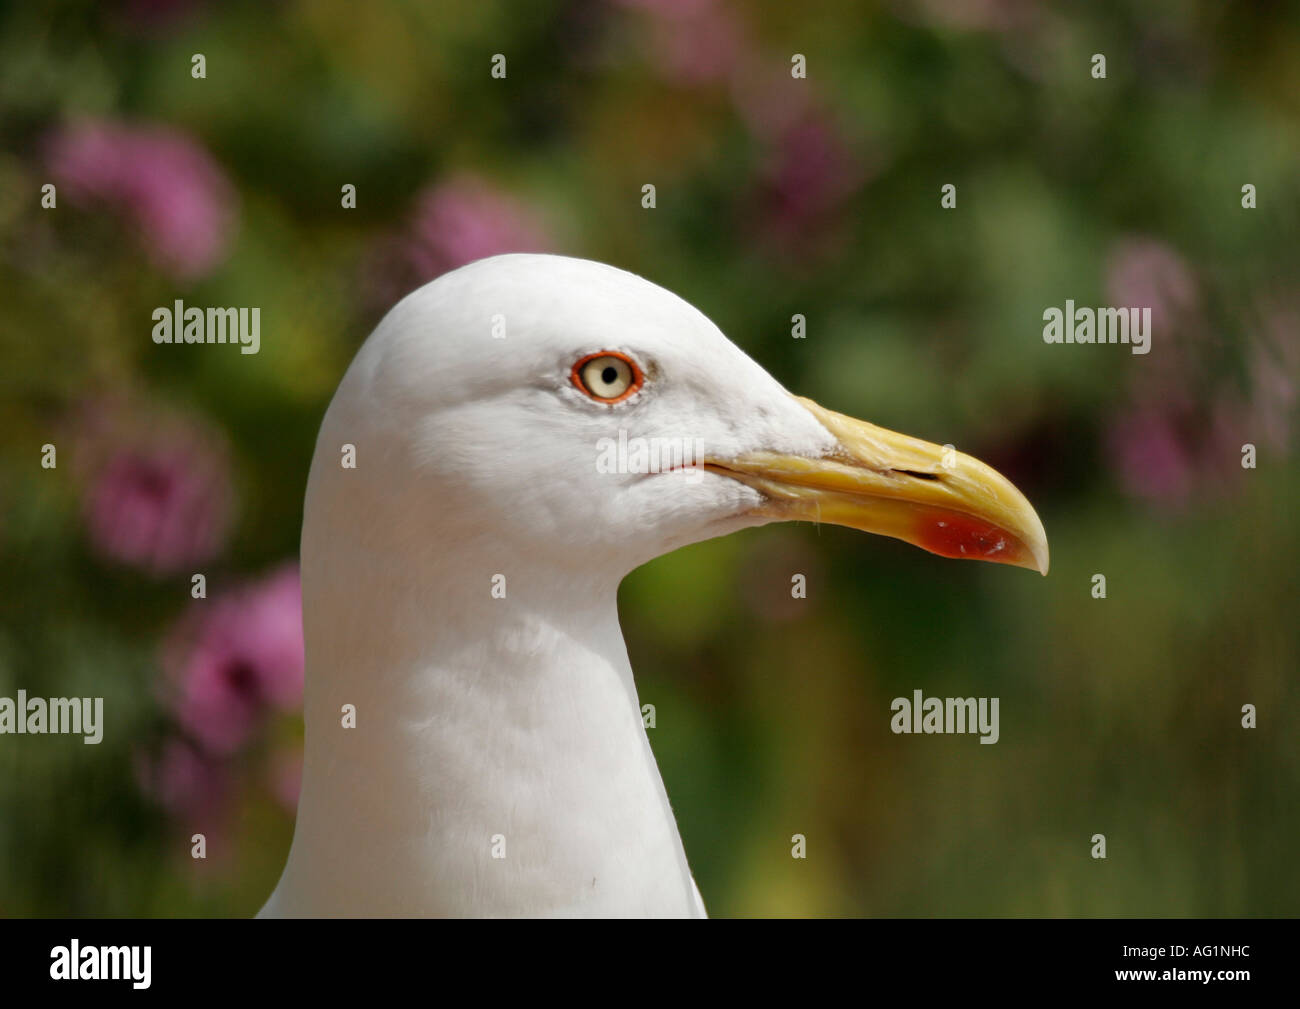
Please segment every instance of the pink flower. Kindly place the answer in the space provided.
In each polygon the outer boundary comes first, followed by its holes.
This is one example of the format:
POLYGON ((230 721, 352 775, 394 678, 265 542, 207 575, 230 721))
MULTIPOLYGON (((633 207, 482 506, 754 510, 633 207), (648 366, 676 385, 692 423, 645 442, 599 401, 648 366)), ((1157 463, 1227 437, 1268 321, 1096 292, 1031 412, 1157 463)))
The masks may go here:
POLYGON ((48 139, 47 162, 53 178, 74 205, 89 207, 103 205, 116 209, 134 226, 148 255, 159 267, 178 278, 187 279, 205 275, 221 260, 229 245, 235 198, 231 185, 209 154, 187 135, 167 127, 133 127, 109 122, 87 121, 61 129, 48 139))
POLYGON ((651 18, 651 39, 654 60, 662 77, 690 85, 701 85, 726 80, 745 62, 748 50, 741 28, 728 7, 716 0, 621 0, 623 6, 641 10, 651 18))
POLYGON ((800 257, 811 251, 832 252, 846 235, 842 212, 845 203, 879 167, 856 153, 820 102, 810 80, 792 77, 788 53, 776 59, 756 49, 744 22, 735 16, 732 6, 720 0, 620 0, 622 6, 644 12, 651 20, 651 41, 658 68, 665 77, 693 86, 725 81, 737 112, 758 143, 761 162, 747 217, 754 219, 759 236, 769 247, 800 257))
POLYGON ((1165 337, 1198 308, 1200 300, 1199 287, 1191 267, 1172 247, 1158 240, 1149 238, 1131 238, 1120 241, 1110 252, 1106 266, 1105 287, 1109 304, 1118 307, 1150 307, 1152 331, 1159 337, 1165 337))
POLYGON ((412 223, 406 233, 391 238, 377 247, 368 265, 366 287, 374 304, 385 308, 411 290, 444 273, 475 260, 502 253, 548 251, 553 245, 538 216, 526 206, 476 176, 460 175, 428 188, 418 197, 412 223))
POLYGON ((176 573, 213 558, 225 544, 230 525, 233 498, 224 452, 194 435, 181 435, 153 444, 145 442, 118 449, 100 448, 110 454, 90 479, 83 505, 88 536, 92 548, 106 559, 143 568, 156 575, 176 573))
POLYGON ((1300 361, 1300 344, 1294 336, 1299 313, 1285 302, 1261 304, 1255 317, 1239 321, 1255 331, 1244 350, 1246 383, 1239 383, 1223 365, 1220 346, 1204 310, 1206 300, 1193 269, 1173 248, 1154 238, 1129 238, 1117 244, 1108 257, 1105 286, 1110 305, 1151 308, 1152 353, 1134 370, 1128 407, 1107 433, 1106 441, 1120 484, 1128 493, 1164 507, 1181 507, 1196 497, 1220 497, 1240 483, 1242 445, 1261 442, 1281 452, 1287 448, 1300 361))
POLYGON ((809 81, 792 78, 787 68, 774 69, 756 60, 734 78, 731 91, 736 109, 749 131, 766 145, 776 144, 800 123, 815 119, 817 115, 817 102, 809 81))
POLYGON ((1243 412, 1233 400, 1219 397, 1204 409, 1180 410, 1167 405, 1160 406, 1145 405, 1132 408, 1107 430, 1106 444, 1121 485, 1127 493, 1166 508, 1178 509, 1188 504, 1194 494, 1215 498, 1230 489, 1240 475, 1240 446, 1244 441, 1243 412))
POLYGON ((185 741, 173 738, 168 740, 155 758, 138 760, 136 769, 141 789, 177 819, 209 834, 219 830, 231 790, 231 782, 225 767, 201 753, 185 741))
POLYGON ((865 181, 864 169, 830 119, 813 114, 797 120, 781 131, 770 151, 756 196, 758 220, 765 237, 774 247, 794 252, 805 252, 813 245, 820 245, 825 252, 835 245, 836 232, 843 223, 842 207, 865 181))
POLYGON ((538 219, 523 205, 475 177, 458 177, 442 183, 424 193, 419 199, 408 254, 423 281, 478 259, 507 252, 544 251, 550 244, 538 219))
POLYGON ((1107 431, 1108 448, 1122 486, 1133 495, 1165 503, 1181 503, 1189 492, 1192 480, 1192 461, 1170 418, 1155 410, 1138 410, 1124 416, 1107 431))
POLYGON ((1269 446, 1278 451, 1285 451, 1289 448, 1298 387, 1300 383, 1300 305, 1284 303, 1264 304, 1260 338, 1249 359, 1252 394, 1252 423, 1269 446))
POLYGON ((196 601, 193 605, 199 613, 166 646, 163 662, 173 689, 170 701, 178 722, 208 753, 229 754, 242 747, 271 710, 292 710, 301 704, 304 660, 300 582, 296 566, 286 566, 255 585, 210 602, 196 601))

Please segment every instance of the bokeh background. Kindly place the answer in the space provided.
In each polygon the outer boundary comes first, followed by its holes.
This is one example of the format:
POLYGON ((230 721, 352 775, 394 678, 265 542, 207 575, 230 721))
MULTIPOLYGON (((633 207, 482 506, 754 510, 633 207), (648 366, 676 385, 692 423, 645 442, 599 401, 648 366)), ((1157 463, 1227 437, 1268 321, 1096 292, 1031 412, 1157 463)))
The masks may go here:
POLYGON ((682 0, 407 3, 107 1, 0 5, 0 442, 0 696, 104 696, 107 727, 99 747, 69 736, 0 737, 0 913, 8 915, 252 915, 272 889, 290 841, 300 762, 302 665, 296 556, 304 481, 320 416, 353 352, 395 298, 446 270, 496 251, 549 250, 600 259, 642 274, 691 300, 788 387, 836 409, 982 456, 1008 474, 1038 507, 1052 542, 1052 575, 940 560, 901 544, 833 528, 771 527, 682 550, 631 575, 619 601, 643 700, 658 709, 651 736, 705 900, 714 915, 1292 915, 1300 908, 1295 394, 1300 355, 1300 20, 1293 5, 1111 2, 1054 6, 1009 0, 872 3, 682 0), (261 307, 261 352, 154 346, 150 312, 174 301, 261 307), (889 733, 890 699, 920 688, 928 695, 1001 697, 1001 741, 889 733), (1153 351, 1043 344, 1042 312, 1065 302, 1152 308, 1153 351), (809 576, 808 599, 790 599, 791 572, 809 576), (192 832, 208 835, 208 859, 190 859, 192 832), (206 573, 208 599, 190 599, 192 573, 206 573), (792 834, 807 835, 808 859, 790 858, 792 834), (1092 834, 1107 835, 1108 859, 1090 858, 1092 834), (1108 599, 1091 598, 1093 573, 1107 575, 1108 599), (1241 728, 1244 703, 1258 706, 1258 729, 1241 728), (1257 186, 1258 209, 1242 209, 1242 185, 1257 186), (40 467, 42 445, 57 446, 57 469, 40 467), (1107 79, 1091 77, 1092 54, 1107 56, 1107 79), (945 183, 957 185, 956 209, 939 207, 945 183), (791 339, 793 314, 807 316, 807 338, 791 339), (1257 446, 1258 468, 1242 469, 1243 444, 1257 446), (807 57, 807 79, 790 76, 793 54, 807 57), (495 53, 507 56, 507 78, 489 75, 495 53))

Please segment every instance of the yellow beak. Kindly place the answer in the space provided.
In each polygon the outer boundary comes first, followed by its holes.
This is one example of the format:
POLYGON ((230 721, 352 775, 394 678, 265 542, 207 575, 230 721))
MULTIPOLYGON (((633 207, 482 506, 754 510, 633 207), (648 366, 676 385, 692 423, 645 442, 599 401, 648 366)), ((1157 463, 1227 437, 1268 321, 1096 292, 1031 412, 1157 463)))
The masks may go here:
POLYGON ((1049 548, 1042 523, 1024 495, 1001 474, 978 460, 955 450, 897 433, 825 409, 807 398, 796 397, 839 441, 838 449, 827 457, 809 458, 762 452, 727 460, 707 460, 705 467, 762 491, 767 499, 755 513, 778 519, 824 522, 896 538, 942 556, 1011 564, 1048 574, 1049 548))

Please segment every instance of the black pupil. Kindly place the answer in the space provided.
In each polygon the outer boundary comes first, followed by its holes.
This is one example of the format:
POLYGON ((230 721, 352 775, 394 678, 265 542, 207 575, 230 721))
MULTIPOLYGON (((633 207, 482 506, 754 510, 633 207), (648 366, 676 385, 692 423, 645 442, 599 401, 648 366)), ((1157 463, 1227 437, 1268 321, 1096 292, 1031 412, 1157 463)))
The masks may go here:
POLYGON ((606 366, 603 370, 601 374, 602 381, 607 385, 612 385, 617 378, 618 373, 615 367, 611 366, 606 366))

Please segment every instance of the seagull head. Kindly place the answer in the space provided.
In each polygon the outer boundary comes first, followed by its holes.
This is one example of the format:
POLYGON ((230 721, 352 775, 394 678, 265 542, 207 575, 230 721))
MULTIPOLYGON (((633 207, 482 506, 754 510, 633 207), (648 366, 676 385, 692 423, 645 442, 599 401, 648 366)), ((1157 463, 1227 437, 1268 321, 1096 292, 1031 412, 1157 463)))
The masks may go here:
POLYGON ((1042 524, 1028 501, 1006 478, 971 456, 839 414, 790 393, 688 302, 644 279, 601 263, 550 255, 512 254, 481 260, 442 276, 409 295, 386 316, 354 360, 322 427, 313 482, 326 470, 341 484, 337 460, 338 444, 356 444, 358 470, 371 469, 373 500, 347 490, 358 520, 409 527, 413 537, 434 527, 446 538, 472 538, 490 528, 493 555, 526 557, 559 571, 599 569, 618 578, 647 560, 682 545, 780 519, 825 522, 900 539, 942 556, 999 562, 1048 572, 1048 547, 1042 524))
POLYGON ((478 261, 428 283, 396 305, 357 351, 320 428, 305 500, 301 556, 306 650, 305 759, 295 840, 283 875, 263 914, 688 915, 704 913, 648 739, 617 612, 617 584, 631 569, 678 546, 776 520, 837 523, 908 541, 936 553, 1047 570, 1046 536, 1030 504, 1006 479, 971 457, 837 414, 791 394, 687 302, 645 280, 599 263, 552 256, 508 255, 478 261))

